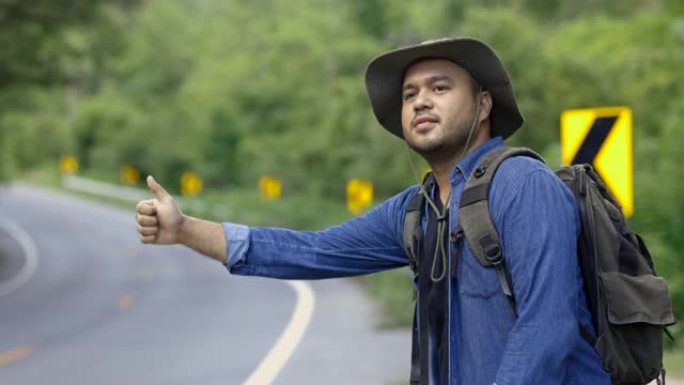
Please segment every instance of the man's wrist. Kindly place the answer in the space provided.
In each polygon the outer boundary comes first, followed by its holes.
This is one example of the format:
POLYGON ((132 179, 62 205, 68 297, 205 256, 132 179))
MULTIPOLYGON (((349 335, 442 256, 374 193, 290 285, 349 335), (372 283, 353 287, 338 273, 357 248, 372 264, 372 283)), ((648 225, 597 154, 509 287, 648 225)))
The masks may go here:
POLYGON ((178 228, 178 243, 191 248, 200 253, 210 257, 224 264, 227 259, 226 241, 222 225, 214 222, 185 215, 183 215, 178 228))
POLYGON ((181 214, 181 219, 178 228, 178 243, 190 247, 192 244, 192 230, 191 228, 195 219, 195 218, 188 216, 184 214, 181 214))

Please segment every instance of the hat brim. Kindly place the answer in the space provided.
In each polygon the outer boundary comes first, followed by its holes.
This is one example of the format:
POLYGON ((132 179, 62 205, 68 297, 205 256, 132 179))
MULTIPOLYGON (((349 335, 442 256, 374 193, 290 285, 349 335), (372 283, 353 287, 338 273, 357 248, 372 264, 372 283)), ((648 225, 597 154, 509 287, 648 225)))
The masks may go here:
POLYGON ((510 80, 503 65, 493 50, 482 41, 470 38, 454 38, 428 42, 387 52, 373 59, 366 69, 365 80, 367 91, 373 111, 379 123, 391 133, 403 139, 401 119, 402 99, 401 99, 403 80, 406 69, 415 62, 422 59, 444 59, 455 63, 467 71, 486 90, 492 94, 493 106, 490 117, 492 124, 492 136, 500 136, 507 138, 521 126, 524 120, 517 105, 510 80))

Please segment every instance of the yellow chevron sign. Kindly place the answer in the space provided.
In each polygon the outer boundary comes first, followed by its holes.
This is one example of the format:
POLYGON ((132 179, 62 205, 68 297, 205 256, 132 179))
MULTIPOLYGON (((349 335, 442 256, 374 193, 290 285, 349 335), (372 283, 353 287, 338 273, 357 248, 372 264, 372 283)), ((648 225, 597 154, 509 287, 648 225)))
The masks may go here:
POLYGON ((347 197, 347 207, 350 212, 355 215, 359 215, 365 210, 370 207, 373 201, 373 186, 371 181, 360 179, 352 179, 348 181, 346 189, 347 197))
POLYGON ((633 140, 632 136, 633 124, 632 112, 630 108, 622 106, 581 109, 572 109, 564 111, 561 116, 561 159, 563 164, 567 165, 585 163, 591 163, 611 191, 621 206, 626 216, 630 217, 634 211, 633 184, 633 140))
POLYGON ((265 175, 260 178, 259 183, 259 188, 261 197, 268 200, 277 200, 281 198, 282 192, 282 185, 281 181, 277 178, 272 176, 265 175))
POLYGON ((78 161, 74 156, 70 155, 63 155, 60 160, 60 168, 63 173, 72 174, 76 173, 79 169, 79 165, 78 161))
POLYGON ((203 188, 203 182, 201 178, 196 174, 192 172, 184 172, 181 177, 181 192, 182 196, 187 197, 192 197, 196 196, 200 194, 203 188))
POLYGON ((120 175, 122 183, 126 185, 132 186, 138 183, 141 177, 140 172, 134 165, 126 164, 120 168, 120 175))

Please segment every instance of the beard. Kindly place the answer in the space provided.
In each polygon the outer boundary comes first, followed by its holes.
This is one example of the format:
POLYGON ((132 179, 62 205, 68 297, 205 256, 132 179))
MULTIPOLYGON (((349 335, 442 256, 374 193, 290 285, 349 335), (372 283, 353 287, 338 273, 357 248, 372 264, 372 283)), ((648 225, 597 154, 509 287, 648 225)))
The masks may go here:
POLYGON ((446 128, 440 127, 440 131, 436 137, 418 138, 411 135, 405 135, 406 144, 430 163, 442 161, 463 155, 465 146, 471 131, 473 128, 472 122, 462 122, 455 127, 446 128))

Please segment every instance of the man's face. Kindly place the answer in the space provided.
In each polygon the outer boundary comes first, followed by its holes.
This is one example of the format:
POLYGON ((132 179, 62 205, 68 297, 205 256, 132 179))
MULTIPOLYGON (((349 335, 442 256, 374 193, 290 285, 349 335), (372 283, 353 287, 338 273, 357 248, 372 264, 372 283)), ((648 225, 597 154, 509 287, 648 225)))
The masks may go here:
POLYGON ((438 59, 427 59, 411 65, 405 73, 402 98, 402 124, 404 137, 409 146, 419 153, 427 157, 451 154, 461 150, 464 146, 475 117, 476 101, 473 79, 464 69, 450 61, 438 59))

